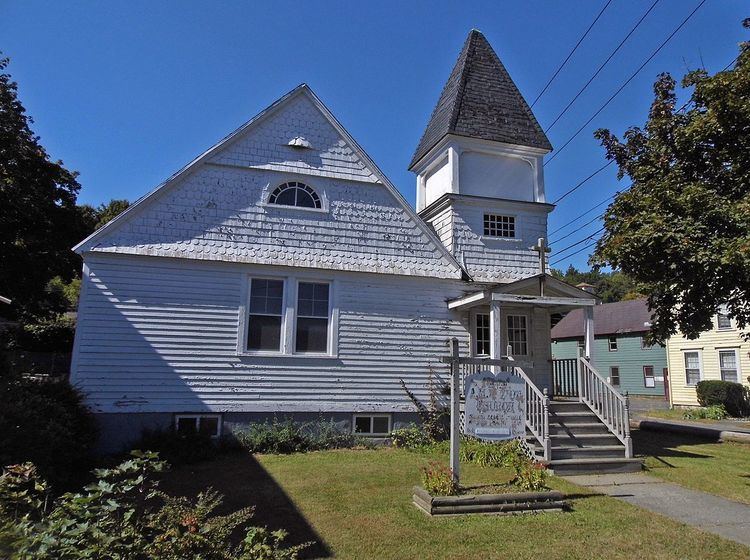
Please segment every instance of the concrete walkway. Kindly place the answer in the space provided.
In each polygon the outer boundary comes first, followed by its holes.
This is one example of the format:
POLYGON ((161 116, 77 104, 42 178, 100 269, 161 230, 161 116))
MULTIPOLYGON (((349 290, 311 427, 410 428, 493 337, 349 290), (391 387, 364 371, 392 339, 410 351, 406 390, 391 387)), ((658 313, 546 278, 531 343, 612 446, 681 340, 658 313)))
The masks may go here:
POLYGON ((685 488, 662 480, 645 473, 630 473, 626 474, 564 476, 570 482, 619 499, 678 521, 721 536, 750 547, 750 506, 731 501, 714 495, 685 488))

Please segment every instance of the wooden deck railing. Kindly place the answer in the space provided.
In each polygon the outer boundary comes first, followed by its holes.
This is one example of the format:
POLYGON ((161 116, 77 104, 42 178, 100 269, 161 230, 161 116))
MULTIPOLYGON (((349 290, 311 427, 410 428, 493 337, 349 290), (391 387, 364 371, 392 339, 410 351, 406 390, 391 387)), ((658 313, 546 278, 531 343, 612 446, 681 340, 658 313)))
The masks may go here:
POLYGON ((579 397, 578 380, 578 358, 570 358, 568 359, 552 359, 552 397, 579 397))
POLYGON ((629 400, 627 394, 622 395, 603 378, 589 361, 582 357, 578 361, 578 378, 579 400, 587 405, 625 446, 625 458, 633 458, 633 452, 629 421, 629 400))

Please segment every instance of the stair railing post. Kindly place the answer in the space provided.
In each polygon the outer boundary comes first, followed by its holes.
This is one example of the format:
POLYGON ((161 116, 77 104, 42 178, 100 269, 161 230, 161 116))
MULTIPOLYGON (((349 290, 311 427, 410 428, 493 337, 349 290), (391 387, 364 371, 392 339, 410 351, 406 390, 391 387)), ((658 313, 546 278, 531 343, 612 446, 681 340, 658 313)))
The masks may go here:
POLYGON ((544 459, 547 461, 551 460, 551 442, 549 434, 549 400, 547 388, 543 388, 543 417, 542 434, 544 450, 544 459))
POLYGON ((622 419, 623 423, 624 434, 625 444, 625 455, 627 459, 633 458, 633 448, 632 441, 630 433, 629 410, 630 406, 629 401, 629 395, 628 391, 625 391, 624 396, 624 418, 622 419))
POLYGON ((583 380, 583 371, 582 373, 583 367, 582 358, 580 357, 576 360, 577 376, 578 389, 578 393, 579 403, 584 401, 583 395, 584 391, 583 380))
POLYGON ((452 338, 450 342, 451 346, 451 384, 450 407, 451 412, 450 417, 450 465, 453 479, 458 485, 459 481, 459 451, 460 435, 459 431, 460 417, 460 376, 459 353, 459 342, 457 338, 452 338))

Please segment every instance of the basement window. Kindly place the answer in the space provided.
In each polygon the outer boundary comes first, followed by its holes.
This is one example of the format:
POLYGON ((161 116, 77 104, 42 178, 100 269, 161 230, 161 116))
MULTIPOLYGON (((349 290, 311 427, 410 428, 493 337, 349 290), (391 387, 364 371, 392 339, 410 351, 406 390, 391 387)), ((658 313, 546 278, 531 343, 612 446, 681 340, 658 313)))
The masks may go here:
POLYGON ((495 214, 484 214, 484 235, 491 237, 512 238, 516 238, 515 229, 515 217, 495 214))
POLYGON ((367 436, 387 436, 391 431, 391 416, 388 414, 355 414, 353 418, 353 429, 354 433, 367 436))
POLYGON ((194 414, 175 415, 175 428, 178 434, 187 436, 198 434, 214 438, 220 437, 221 429, 221 416, 212 414, 194 414))

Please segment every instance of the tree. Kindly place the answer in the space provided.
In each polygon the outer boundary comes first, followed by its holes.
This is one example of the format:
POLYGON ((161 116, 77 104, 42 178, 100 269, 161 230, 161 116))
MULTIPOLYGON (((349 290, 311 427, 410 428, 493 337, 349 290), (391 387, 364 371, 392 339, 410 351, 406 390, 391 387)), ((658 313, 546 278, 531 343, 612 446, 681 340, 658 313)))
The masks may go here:
POLYGON ((91 232, 102 227, 129 207, 130 203, 127 199, 112 199, 106 204, 101 204, 95 208, 91 205, 85 204, 78 207, 79 213, 83 222, 87 225, 87 229, 91 232))
POLYGON ((0 58, 0 263, 0 294, 13 300, 14 307, 22 318, 48 316, 60 311, 45 298, 45 287, 50 279, 58 275, 68 281, 77 274, 80 264, 79 258, 68 249, 84 236, 85 230, 76 207, 76 199, 80 188, 76 173, 67 170, 60 161, 52 161, 29 127, 33 120, 25 114, 25 110, 17 96, 17 85, 5 71, 10 60, 0 58))
MULTIPOLYGON (((725 305, 742 330, 750 323, 750 51, 748 43, 743 43, 733 68, 710 75, 704 70, 689 72, 682 81, 682 87, 693 87, 688 110, 676 110, 675 80, 668 74, 661 74, 654 86, 654 100, 645 126, 627 129, 622 141, 603 128, 595 134, 606 150, 607 158, 618 163, 620 179, 627 174, 632 181, 632 187, 616 197, 604 215, 605 232, 597 245, 592 260, 593 265, 608 265, 620 269, 640 284, 648 296, 649 307, 654 314, 651 335, 654 341, 663 341, 679 330, 691 339, 711 327, 712 318, 719 306, 725 305)), ((745 20, 744 27, 750 27, 750 20, 745 20)))
POLYGON ((575 285, 584 282, 594 286, 594 292, 604 303, 608 303, 644 297, 636 283, 624 273, 617 271, 606 273, 596 269, 589 271, 580 271, 570 265, 565 273, 557 269, 552 269, 552 275, 568 284, 575 285))

